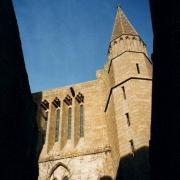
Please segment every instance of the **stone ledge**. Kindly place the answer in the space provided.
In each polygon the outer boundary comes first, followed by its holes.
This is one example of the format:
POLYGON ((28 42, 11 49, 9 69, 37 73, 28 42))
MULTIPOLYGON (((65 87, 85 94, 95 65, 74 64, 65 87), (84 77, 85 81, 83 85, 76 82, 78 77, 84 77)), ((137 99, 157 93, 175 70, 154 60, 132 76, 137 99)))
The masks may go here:
POLYGON ((110 152, 111 152, 111 148, 108 144, 108 146, 102 147, 100 147, 96 149, 90 149, 83 151, 74 151, 66 153, 63 153, 55 155, 53 154, 54 155, 49 155, 49 157, 45 158, 41 158, 39 161, 39 163, 43 163, 45 162, 58 160, 63 159, 76 157, 95 154, 99 153, 110 152), (57 157, 54 157, 55 156, 57 157))
POLYGON ((112 95, 113 90, 119 86, 120 86, 125 83, 131 80, 141 80, 152 81, 152 78, 144 77, 146 78, 142 77, 144 78, 140 77, 131 77, 127 79, 114 86, 111 88, 110 89, 109 95, 107 101, 106 100, 106 105, 104 111, 105 113, 106 111, 107 110, 111 95, 112 95))

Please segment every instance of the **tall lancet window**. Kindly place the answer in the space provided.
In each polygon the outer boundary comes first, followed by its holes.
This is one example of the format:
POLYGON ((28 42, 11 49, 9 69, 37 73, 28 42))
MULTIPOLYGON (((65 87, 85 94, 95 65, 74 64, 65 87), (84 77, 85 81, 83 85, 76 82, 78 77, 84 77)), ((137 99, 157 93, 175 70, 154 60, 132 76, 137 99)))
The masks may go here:
POLYGON ((47 130, 48 117, 49 112, 47 111, 46 110, 44 119, 45 121, 45 130, 47 130))
POLYGON ((84 105, 83 107, 84 99, 84 95, 83 94, 79 92, 76 96, 76 98, 75 98, 79 104, 80 105, 79 108, 80 106, 79 112, 79 116, 80 114, 79 119, 79 129, 80 137, 84 137, 84 105))
POLYGON ((67 132, 68 130, 67 134, 67 138, 70 139, 71 139, 71 128, 72 114, 72 108, 70 108, 72 107, 68 108, 68 123, 67 132))
POLYGON ((47 128, 48 118, 49 113, 48 110, 46 110, 44 116, 44 122, 42 136, 43 136, 42 139, 43 137, 42 141, 43 145, 45 143, 46 135, 47 128))
POLYGON ((84 137, 84 108, 82 104, 80 106, 80 137, 84 137))
POLYGON ((60 120, 60 109, 57 109, 56 112, 56 120, 55 133, 55 142, 58 142, 59 138, 59 134, 60 120))
POLYGON ((54 130, 55 134, 55 142, 58 142, 59 140, 59 133, 60 119, 60 109, 61 103, 59 99, 58 98, 57 96, 52 103, 55 109, 55 118, 54 116, 55 120, 54 118, 55 122, 54 120, 55 124, 55 132, 54 130))
POLYGON ((40 104, 41 110, 41 133, 42 141, 41 141, 43 145, 45 143, 46 135, 47 127, 49 112, 48 113, 49 105, 49 104, 47 100, 45 100, 40 104))

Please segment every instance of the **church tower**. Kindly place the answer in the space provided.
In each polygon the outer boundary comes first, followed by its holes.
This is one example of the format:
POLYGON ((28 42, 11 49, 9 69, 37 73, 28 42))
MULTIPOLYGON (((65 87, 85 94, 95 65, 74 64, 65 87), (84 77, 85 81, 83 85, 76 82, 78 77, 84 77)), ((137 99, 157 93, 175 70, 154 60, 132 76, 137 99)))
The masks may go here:
POLYGON ((107 96, 105 109, 109 140, 112 148, 112 155, 114 167, 113 168, 118 177, 124 179, 135 179, 139 177, 142 179, 148 179, 148 150, 150 135, 151 105, 152 68, 152 65, 147 55, 146 46, 140 36, 129 21, 120 7, 118 6, 113 30, 108 52, 108 62, 105 67, 106 71, 105 73, 107 77, 106 82, 107 96))
POLYGON ((151 92, 152 64, 148 58, 145 44, 125 15, 120 7, 118 7, 111 39, 108 51, 107 62, 104 67, 96 72, 96 79, 91 81, 53 89, 36 93, 33 96, 38 108, 39 140, 39 151, 40 155, 39 160, 39 180, 54 180, 61 179, 65 180, 69 179, 74 180, 113 180, 117 179, 128 180, 134 180, 138 179, 145 180, 149 180, 148 153, 148 149, 150 134, 151 104, 151 92))

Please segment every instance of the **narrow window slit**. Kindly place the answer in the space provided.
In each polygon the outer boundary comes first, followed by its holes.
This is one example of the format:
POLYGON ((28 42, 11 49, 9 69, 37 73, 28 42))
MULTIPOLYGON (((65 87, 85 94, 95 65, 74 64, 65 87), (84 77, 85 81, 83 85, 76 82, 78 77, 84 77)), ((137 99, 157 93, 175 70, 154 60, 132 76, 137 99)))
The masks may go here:
POLYGON ((122 86, 123 96, 125 100, 126 98, 126 94, 124 86, 122 86))
POLYGON ((126 115, 127 123, 129 127, 131 125, 130 120, 129 113, 124 114, 126 115))
POLYGON ((137 73, 140 74, 140 70, 139 65, 140 64, 136 63, 137 73))
POLYGON ((135 152, 134 143, 132 139, 128 142, 130 142, 132 154, 134 157, 135 152))

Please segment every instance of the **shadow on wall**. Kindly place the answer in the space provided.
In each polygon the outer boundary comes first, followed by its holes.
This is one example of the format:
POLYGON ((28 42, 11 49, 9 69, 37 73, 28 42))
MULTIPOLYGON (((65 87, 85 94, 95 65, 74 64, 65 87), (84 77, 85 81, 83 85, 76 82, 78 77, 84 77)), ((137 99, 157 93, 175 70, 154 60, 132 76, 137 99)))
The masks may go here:
POLYGON ((134 152, 134 156, 133 154, 130 154, 126 156, 121 158, 117 174, 116 180, 149 180, 150 178, 150 174, 149 157, 149 148, 147 147, 142 147, 134 152))
POLYGON ((104 176, 99 179, 101 180, 111 180, 113 179, 109 176, 104 176))
MULTIPOLYGON (((48 118, 46 120, 46 113, 42 114, 41 114, 42 110, 41 112, 42 97, 42 93, 40 92, 33 94, 35 95, 34 97, 34 101, 37 107, 36 112, 38 113, 36 113, 37 129, 37 135, 38 133, 36 148, 36 156, 39 160, 39 157, 41 153, 43 146, 45 143, 46 134, 47 128, 46 130, 47 126, 47 122, 46 122, 48 118), (46 124, 46 127, 42 127, 42 126, 41 115, 42 117, 43 119, 46 124)), ((43 125, 45 126, 44 123, 43 125)), ((49 107, 49 104, 48 105, 49 107)), ((47 115, 48 117, 48 114, 47 115)))
POLYGON ((37 180, 38 176, 38 161, 36 151, 37 134, 36 113, 36 106, 33 101, 30 89, 22 51, 18 28, 14 10, 13 5, 11 0, 0 0, 0 5, 1 9, 0 14, 0 95, 1 99, 0 104, 0 143, 1 165, 1 180, 25 180, 37 180))
POLYGON ((163 1, 163 9, 162 6, 162 1, 154 0, 149 0, 151 13, 153 33, 154 34, 153 47, 152 59, 153 63, 153 79, 152 102, 152 116, 151 127, 150 150, 151 178, 151 180, 167 179, 178 180, 180 179, 180 145, 179 141, 180 133, 180 88, 180 10, 180 0, 168 1, 163 1))

